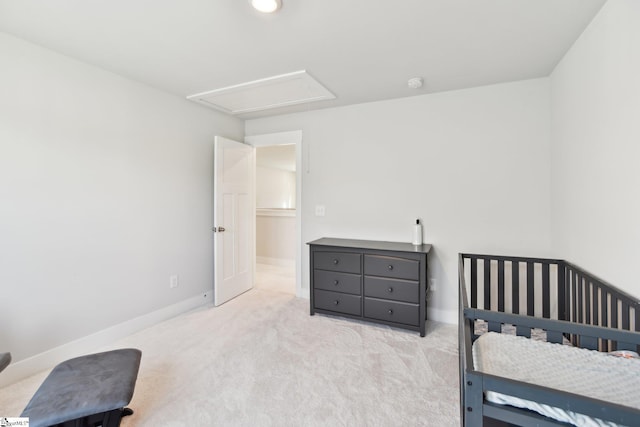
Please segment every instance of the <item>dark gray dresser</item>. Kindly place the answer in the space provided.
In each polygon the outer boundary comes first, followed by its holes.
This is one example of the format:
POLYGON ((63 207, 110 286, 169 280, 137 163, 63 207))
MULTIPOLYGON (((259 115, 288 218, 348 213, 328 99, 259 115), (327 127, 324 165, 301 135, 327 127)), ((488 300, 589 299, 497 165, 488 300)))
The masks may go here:
POLYGON ((336 315, 370 321, 412 330, 419 331, 421 336, 425 336, 426 308, 426 289, 427 257, 432 245, 425 244, 416 246, 408 243, 386 242, 329 238, 323 238, 308 243, 310 247, 310 315, 317 313, 336 315))

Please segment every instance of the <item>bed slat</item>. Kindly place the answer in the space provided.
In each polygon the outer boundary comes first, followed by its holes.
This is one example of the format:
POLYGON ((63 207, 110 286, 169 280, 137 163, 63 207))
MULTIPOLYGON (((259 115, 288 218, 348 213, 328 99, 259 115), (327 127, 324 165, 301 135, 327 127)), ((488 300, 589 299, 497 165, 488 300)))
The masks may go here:
POLYGON ((491 309, 491 260, 487 257, 484 261, 484 281, 483 285, 484 289, 484 307, 487 311, 491 309))
POLYGON ((579 323, 584 323, 583 310, 583 303, 582 305, 583 297, 583 280, 582 276, 577 273, 576 274, 577 298, 575 302, 577 307, 577 317, 576 321, 579 323))
POLYGON ((519 261, 512 261, 512 314, 519 314, 519 305, 520 301, 519 296, 519 261))
MULTIPOLYGON (((636 331, 640 331, 640 310, 637 306, 635 309, 635 329, 636 331)), ((634 351, 640 353, 640 345, 637 345, 634 351)))
POLYGON ((542 267, 542 314, 544 318, 550 318, 550 271, 549 264, 543 262, 542 267))
MULTIPOLYGON (((574 270, 571 273, 571 283, 570 290, 571 294, 570 305, 570 315, 569 320, 574 323, 578 323, 577 312, 577 274, 574 270)), ((571 335, 570 340, 573 345, 577 345, 577 338, 575 335, 571 335)))
POLYGON ((593 321, 593 325, 600 325, 599 314, 600 304, 599 299, 601 286, 594 283, 592 290, 592 299, 593 321))
POLYGON ((498 302, 498 311, 503 312, 505 311, 504 301, 505 283, 505 265, 504 260, 498 260, 498 298, 497 296, 498 302))
POLYGON ((611 311, 611 327, 614 328, 618 328, 618 300, 615 296, 611 295, 610 303, 611 311))
POLYGON ((572 271, 571 273, 570 290, 571 288, 570 312, 570 316, 569 320, 577 323, 577 278, 576 273, 572 271))
POLYGON ((531 316, 535 316, 535 309, 534 305, 535 299, 534 294, 535 296, 534 289, 534 262, 527 262, 527 266, 526 270, 527 274, 527 315, 531 316))
POLYGON ((479 307, 477 305, 477 258, 470 258, 471 270, 471 307, 475 308, 479 307))
POLYGON ((587 324, 591 324, 592 320, 591 313, 592 309, 591 304, 591 283, 585 280, 584 289, 585 312, 585 323, 587 324))
POLYGON ((630 315, 629 310, 630 312, 629 306, 626 302, 622 301, 621 304, 621 325, 622 329, 629 330, 630 330, 630 315))
POLYGON ((568 274, 568 270, 564 264, 558 264, 557 275, 558 286, 557 287, 558 313, 558 320, 566 320, 567 316, 566 303, 568 299, 567 293, 568 289, 566 285, 566 278, 568 274))
POLYGON ((608 305, 608 293, 603 289, 602 288, 601 303, 601 326, 608 327, 609 323, 609 319, 608 318, 609 314, 608 305))
MULTIPOLYGON (((596 326, 600 325, 600 293, 601 287, 599 283, 594 282, 592 288, 592 320, 593 318, 592 324, 596 326)), ((597 350, 604 351, 605 341, 606 340, 598 339, 598 346, 597 350)))

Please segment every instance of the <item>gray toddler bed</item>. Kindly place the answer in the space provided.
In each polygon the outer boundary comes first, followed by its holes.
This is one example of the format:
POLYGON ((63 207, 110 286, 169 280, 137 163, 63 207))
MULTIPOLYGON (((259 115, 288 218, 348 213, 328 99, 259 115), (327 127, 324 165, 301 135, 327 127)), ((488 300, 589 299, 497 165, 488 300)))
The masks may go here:
POLYGON ((459 333, 461 425, 465 427, 486 426, 640 426, 640 360, 631 356, 640 349, 640 307, 638 300, 597 278, 578 267, 562 260, 468 254, 459 254, 459 333))

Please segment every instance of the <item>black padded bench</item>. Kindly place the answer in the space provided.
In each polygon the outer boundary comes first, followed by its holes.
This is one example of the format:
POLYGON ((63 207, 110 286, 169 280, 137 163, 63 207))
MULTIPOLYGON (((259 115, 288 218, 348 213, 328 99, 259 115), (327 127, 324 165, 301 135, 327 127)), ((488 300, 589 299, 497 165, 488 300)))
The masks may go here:
POLYGON ((0 353, 0 372, 4 370, 9 364, 11 361, 11 354, 7 352, 8 353, 0 353))
POLYGON ((29 426, 34 427, 118 427, 122 417, 134 413, 126 406, 132 398, 141 358, 140 349, 120 349, 80 357, 68 360, 56 366, 48 376, 34 395, 20 417, 29 417, 29 426))

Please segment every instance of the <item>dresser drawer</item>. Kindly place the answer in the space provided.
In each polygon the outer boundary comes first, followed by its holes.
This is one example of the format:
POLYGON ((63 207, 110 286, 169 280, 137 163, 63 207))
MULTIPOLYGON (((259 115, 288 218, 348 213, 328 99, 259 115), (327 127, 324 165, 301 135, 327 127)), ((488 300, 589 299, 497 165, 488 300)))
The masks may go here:
POLYGON ((361 272, 361 254, 356 253, 336 252, 321 252, 319 251, 314 253, 314 269, 320 269, 341 272, 360 274, 361 272))
POLYGON ((419 316, 419 305, 369 298, 365 298, 364 305, 364 317, 382 320, 416 326, 420 325, 419 316))
POLYGON ((368 297, 372 297, 419 304, 419 282, 398 279, 394 279, 379 277, 372 277, 366 276, 364 280, 364 295, 368 297))
POLYGON ((361 294, 361 276, 356 274, 345 273, 323 270, 314 270, 314 289, 320 289, 359 295, 361 294))
POLYGON ((365 255, 364 262, 364 273, 367 275, 379 276, 413 280, 419 280, 420 264, 419 260, 414 260, 403 258, 387 256, 371 255, 365 255))
POLYGON ((314 290, 314 306, 318 309, 329 310, 335 312, 361 316, 361 297, 358 295, 353 295, 335 292, 320 290, 314 290))

